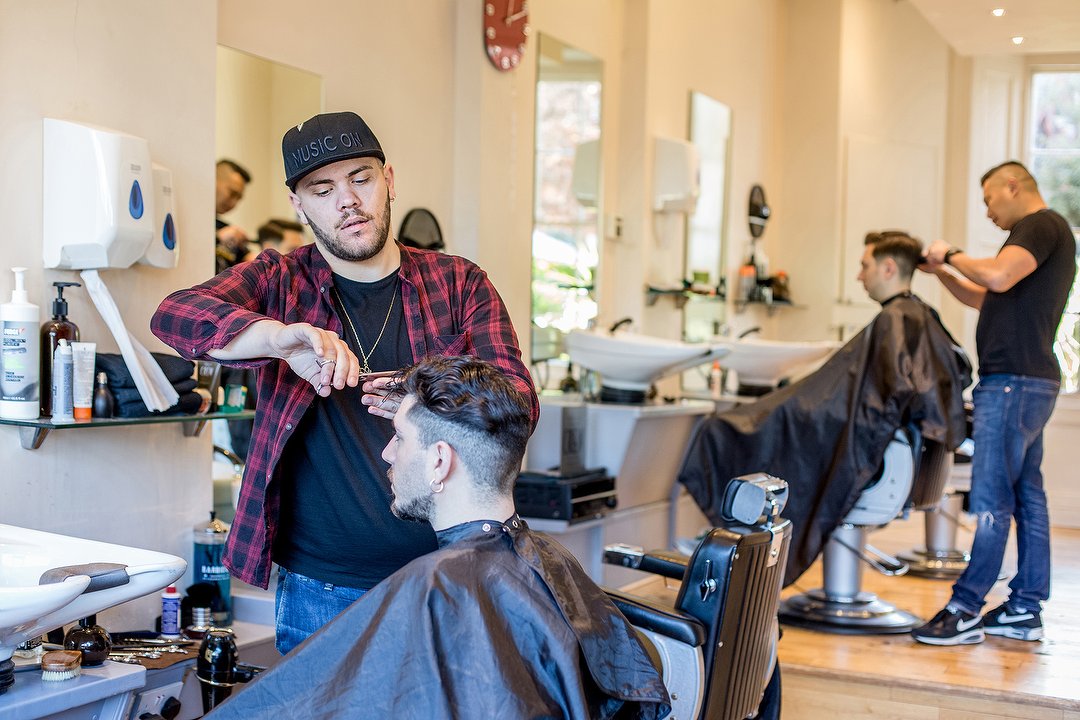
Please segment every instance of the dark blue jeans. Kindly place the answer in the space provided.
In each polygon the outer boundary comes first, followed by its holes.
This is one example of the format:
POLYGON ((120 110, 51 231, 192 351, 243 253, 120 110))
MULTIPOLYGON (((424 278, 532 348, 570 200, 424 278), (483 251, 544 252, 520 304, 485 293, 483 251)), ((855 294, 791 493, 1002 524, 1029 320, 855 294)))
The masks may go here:
POLYGON ((280 568, 275 600, 276 620, 276 648, 283 656, 338 615, 368 590, 338 586, 317 580, 280 568))
POLYGON ((978 521, 968 567, 953 587, 952 605, 974 615, 980 612, 986 596, 999 575, 1012 520, 1017 522, 1018 571, 1010 583, 1010 605, 1038 612, 1050 591, 1050 552, 1048 511, 1040 466, 1043 456, 1043 429, 1054 408, 1060 383, 1042 378, 1004 374, 984 376, 974 391, 974 451, 970 508, 978 521))

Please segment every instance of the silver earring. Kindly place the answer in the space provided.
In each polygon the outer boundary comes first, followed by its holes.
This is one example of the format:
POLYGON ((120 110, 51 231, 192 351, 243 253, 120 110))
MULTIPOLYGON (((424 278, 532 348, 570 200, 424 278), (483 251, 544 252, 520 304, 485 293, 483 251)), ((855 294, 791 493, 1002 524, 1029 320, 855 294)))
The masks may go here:
POLYGON ((444 488, 444 484, 442 480, 438 478, 434 478, 429 483, 432 493, 436 494, 442 492, 444 488))

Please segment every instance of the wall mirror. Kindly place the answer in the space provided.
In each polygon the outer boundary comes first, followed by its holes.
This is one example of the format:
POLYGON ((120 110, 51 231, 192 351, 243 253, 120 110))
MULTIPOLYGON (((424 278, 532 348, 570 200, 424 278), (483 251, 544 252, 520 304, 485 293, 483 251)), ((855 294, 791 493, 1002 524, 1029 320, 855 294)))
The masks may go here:
MULTIPOLYGON (((256 238, 260 227, 275 219, 295 221, 296 215, 288 199, 281 156, 281 139, 286 129, 320 112, 322 108, 322 79, 317 75, 223 46, 217 46, 215 159, 229 158, 250 172, 252 180, 246 187, 242 198, 231 211, 221 216, 222 221, 241 227, 250 238, 256 238)), ((252 422, 216 420, 212 422, 214 446, 225 452, 214 452, 215 505, 220 517, 228 521, 232 517, 231 484, 236 478, 235 468, 245 460, 252 422)), ((254 372, 225 368, 220 385, 244 385, 247 389, 247 407, 254 408, 254 372)), ((310 233, 305 228, 302 241, 310 241, 310 233)), ((251 244, 248 251, 257 251, 258 245, 251 244)))
POLYGON ((686 227, 685 277, 691 281, 694 290, 684 308, 684 336, 691 341, 701 341, 719 333, 725 320, 725 254, 727 215, 727 190, 732 122, 731 109, 725 104, 701 92, 690 92, 689 138, 698 150, 700 165, 700 195, 694 212, 688 219, 686 227))
POLYGON ((321 76, 220 45, 217 49, 215 147, 217 158, 230 158, 250 172, 253 181, 246 186, 243 197, 222 219, 243 229, 249 237, 255 238, 259 228, 273 218, 295 221, 296 217, 287 197, 281 153, 281 139, 286 129, 321 112, 323 91, 321 76))
POLYGON ((534 158, 534 219, 532 235, 532 267, 531 354, 538 381, 545 385, 547 361, 563 355, 562 335, 573 328, 585 328, 597 313, 595 285, 599 251, 602 62, 595 57, 547 35, 539 35, 534 158))

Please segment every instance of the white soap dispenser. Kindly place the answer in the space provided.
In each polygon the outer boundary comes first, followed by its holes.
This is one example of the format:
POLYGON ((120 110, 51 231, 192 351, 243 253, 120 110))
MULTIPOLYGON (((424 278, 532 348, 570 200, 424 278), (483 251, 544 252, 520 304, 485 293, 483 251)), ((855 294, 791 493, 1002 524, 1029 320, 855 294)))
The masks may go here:
POLYGON ((25 267, 14 267, 15 285, 10 302, 0 305, 0 333, 2 337, 2 348, 0 352, 0 418, 16 420, 37 419, 40 413, 39 358, 39 333, 40 315, 38 306, 29 302, 25 284, 25 267))

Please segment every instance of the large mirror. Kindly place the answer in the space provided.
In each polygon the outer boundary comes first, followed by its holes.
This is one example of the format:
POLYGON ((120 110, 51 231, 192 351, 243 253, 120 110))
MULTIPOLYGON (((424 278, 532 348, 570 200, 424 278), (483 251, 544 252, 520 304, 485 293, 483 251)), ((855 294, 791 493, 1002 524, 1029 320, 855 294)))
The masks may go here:
MULTIPOLYGON (((217 47, 216 104, 216 158, 232 160, 250 176, 249 183, 229 167, 219 168, 217 202, 223 197, 222 182, 229 193, 241 188, 242 196, 232 207, 217 205, 218 228, 224 224, 236 228, 249 238, 248 247, 235 253, 236 263, 262 249, 258 242, 259 230, 275 219, 295 222, 296 217, 286 193, 281 155, 281 139, 286 129, 320 112, 322 107, 322 80, 318 75, 223 46, 217 47)), ((267 238, 266 245, 280 249, 267 238)), ((311 240, 306 234, 295 241, 311 240)), ((266 232, 262 237, 269 238, 272 233, 266 232)))
MULTIPOLYGON (((225 173, 225 188, 234 191, 239 187, 243 194, 223 212, 216 212, 218 224, 237 229, 249 238, 242 252, 230 253, 233 263, 252 257, 266 246, 285 252, 293 245, 312 241, 306 226, 292 225, 298 220, 288 198, 281 155, 281 139, 286 129, 319 113, 322 108, 322 80, 318 75, 218 45, 216 87, 216 157, 230 159, 250 176, 250 182, 237 183, 237 172, 225 173)), ((215 420, 213 424, 214 460, 214 504, 219 517, 228 522, 232 519, 240 469, 245 460, 252 422, 215 420)), ((221 377, 220 386, 246 387, 246 408, 255 408, 254 371, 226 368, 221 377)), ((223 267, 222 251, 216 247, 217 270, 223 267)), ((217 185, 222 188, 221 169, 217 185)))
POLYGON ((732 121, 731 110, 727 105, 698 91, 690 94, 689 123, 689 138, 698 151, 700 166, 700 195, 694 212, 687 221, 685 277, 691 280, 694 291, 684 308, 684 336, 691 341, 702 341, 720 333, 725 319, 725 245, 728 207, 726 203, 732 121))
POLYGON ((531 353, 538 382, 550 386, 549 362, 563 356, 562 335, 571 329, 587 327, 597 313, 595 284, 599 252, 602 63, 593 56, 547 35, 539 36, 536 97, 534 222, 532 236, 532 334, 531 353))

